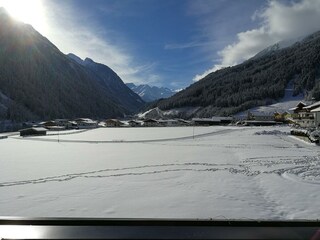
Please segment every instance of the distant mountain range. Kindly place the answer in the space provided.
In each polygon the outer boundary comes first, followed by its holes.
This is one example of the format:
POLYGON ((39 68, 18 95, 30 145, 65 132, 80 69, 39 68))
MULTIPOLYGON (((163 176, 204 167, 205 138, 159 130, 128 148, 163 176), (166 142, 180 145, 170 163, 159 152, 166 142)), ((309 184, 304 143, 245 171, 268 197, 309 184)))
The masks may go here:
POLYGON ((199 81, 193 84, 169 98, 161 100, 148 106, 151 109, 157 107, 163 111, 173 109, 178 112, 180 117, 184 117, 184 112, 176 109, 185 109, 190 108, 197 109, 191 117, 210 117, 216 115, 222 115, 226 116, 238 113, 255 107, 268 105, 280 101, 285 95, 285 89, 291 83, 293 96, 302 95, 308 100, 313 99, 320 100, 320 32, 317 32, 296 42, 286 43, 278 43, 266 49, 255 56, 241 64, 232 67, 228 67, 209 74, 199 81))
POLYGON ((138 85, 136 85, 132 83, 127 83, 126 85, 133 91, 139 95, 145 102, 151 102, 159 99, 166 98, 170 97, 176 93, 176 91, 174 91, 168 88, 162 87, 150 86, 146 84, 138 85))
POLYGON ((16 21, 10 17, 4 9, 0 7, 0 120, 24 121, 60 118, 90 117, 97 118, 117 117, 134 113, 144 105, 144 101, 126 86, 117 74, 105 65, 96 63, 90 59, 82 60, 71 53, 67 56, 63 53, 47 39, 37 32, 32 26, 16 21))

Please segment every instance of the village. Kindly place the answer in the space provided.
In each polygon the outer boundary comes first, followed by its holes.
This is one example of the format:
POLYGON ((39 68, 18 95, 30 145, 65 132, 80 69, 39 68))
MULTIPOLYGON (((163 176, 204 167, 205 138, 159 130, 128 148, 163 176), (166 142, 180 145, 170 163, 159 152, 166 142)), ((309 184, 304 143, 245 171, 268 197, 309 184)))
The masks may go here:
POLYGON ((193 118, 190 120, 161 118, 153 117, 155 118, 140 117, 125 119, 117 119, 95 120, 88 118, 64 119, 58 119, 40 122, 31 122, 24 123, 25 128, 19 130, 21 136, 46 135, 47 131, 60 131, 74 129, 114 128, 143 127, 153 127, 206 126, 223 125, 258 126, 267 126, 289 124, 291 127, 291 134, 306 137, 312 142, 319 142, 320 134, 318 134, 317 129, 320 125, 320 101, 312 103, 307 103, 300 101, 295 107, 291 108, 284 112, 279 112, 277 111, 271 114, 267 114, 252 112, 248 111, 245 115, 239 116, 222 117, 202 118, 193 118))

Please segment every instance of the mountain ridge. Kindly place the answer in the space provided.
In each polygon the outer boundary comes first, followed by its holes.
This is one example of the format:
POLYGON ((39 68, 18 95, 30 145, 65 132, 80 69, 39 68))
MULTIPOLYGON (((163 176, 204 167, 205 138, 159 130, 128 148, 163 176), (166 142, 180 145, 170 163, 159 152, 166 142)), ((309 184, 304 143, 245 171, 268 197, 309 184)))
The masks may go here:
POLYGON ((252 60, 268 55, 273 54, 278 51, 282 49, 290 47, 297 43, 301 42, 308 36, 301 36, 299 37, 280 41, 274 44, 269 46, 256 54, 251 58, 248 60, 252 60))
POLYGON ((285 93, 285 88, 290 81, 293 81, 293 94, 297 95, 303 92, 307 99, 315 98, 320 100, 320 32, 316 32, 289 47, 277 50, 270 54, 254 59, 250 59, 236 66, 225 68, 209 74, 199 81, 195 83, 178 93, 167 99, 161 100, 149 106, 149 108, 159 107, 162 110, 166 110, 187 107, 202 107, 193 115, 196 117, 208 117, 216 115, 228 116, 254 107, 267 105, 282 98, 285 93))
POLYGON ((134 113, 140 109, 144 103, 142 99, 128 87, 116 73, 111 68, 106 65, 99 63, 95 62, 95 61, 88 57, 83 60, 79 57, 74 54, 70 53, 67 56, 83 66, 91 72, 95 77, 102 85, 104 87, 108 90, 112 97, 114 99, 120 104, 129 109, 134 113))
MULTIPOLYGON (((97 118, 120 117, 124 115, 134 113, 133 109, 119 102, 113 95, 110 89, 106 88, 94 75, 90 70, 71 59, 63 53, 53 44, 46 38, 39 33, 30 25, 19 22, 11 18, 5 10, 0 10, 0 89, 1 93, 0 104, 0 119, 18 122, 34 120, 42 120, 58 118, 65 118, 86 117, 97 118)), ((137 108, 143 105, 142 101, 137 108)))
POLYGON ((136 85, 133 83, 127 83, 126 85, 133 91, 139 95, 145 102, 150 102, 163 98, 167 98, 175 94, 176 93, 172 90, 168 88, 162 87, 151 86, 147 84, 136 85))

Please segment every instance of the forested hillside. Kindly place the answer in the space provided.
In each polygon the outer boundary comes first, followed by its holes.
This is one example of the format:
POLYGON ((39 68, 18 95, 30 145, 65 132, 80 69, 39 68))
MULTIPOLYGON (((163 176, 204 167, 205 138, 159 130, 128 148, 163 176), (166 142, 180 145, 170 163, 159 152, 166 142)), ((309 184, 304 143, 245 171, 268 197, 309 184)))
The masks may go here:
MULTIPOLYGON (((0 8, 0 120, 7 119, 17 121, 41 120, 59 118, 89 117, 96 118, 115 117, 131 113, 135 111, 117 100, 106 87, 101 84, 87 68, 72 60, 61 52, 47 39, 41 35, 30 26, 16 21, 9 17, 5 10, 0 8)), ((137 107, 141 106, 144 101, 139 101, 137 107)), ((128 89, 128 93, 135 94, 128 89)), ((139 96, 133 97, 139 100, 139 96)))
POLYGON ((163 110, 184 107, 203 107, 197 112, 197 116, 228 115, 236 113, 257 106, 266 104, 283 97, 285 88, 289 81, 293 81, 294 87, 294 94, 304 93, 308 99, 314 98, 320 101, 320 32, 317 32, 287 48, 282 49, 256 59, 252 59, 236 66, 219 70, 208 75, 201 80, 191 85, 184 90, 167 99, 165 99, 153 104, 150 108, 157 106, 163 110))
POLYGON ((89 72, 101 85, 108 93, 109 97, 112 97, 116 102, 130 111, 131 114, 139 110, 144 104, 143 100, 123 82, 121 78, 110 68, 106 65, 94 62, 91 58, 87 58, 83 60, 73 54, 68 54, 68 57, 74 60, 84 66, 89 72))

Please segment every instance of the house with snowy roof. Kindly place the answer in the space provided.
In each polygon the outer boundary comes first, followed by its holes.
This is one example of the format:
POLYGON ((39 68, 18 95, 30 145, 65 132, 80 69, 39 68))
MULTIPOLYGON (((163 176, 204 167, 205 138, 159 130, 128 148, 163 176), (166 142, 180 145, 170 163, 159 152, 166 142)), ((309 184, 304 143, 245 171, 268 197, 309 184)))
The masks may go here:
POLYGON ((78 128, 81 129, 85 129, 96 128, 98 125, 97 121, 91 120, 93 119, 85 118, 78 118, 73 120, 76 122, 78 128))
POLYGON ((320 121, 320 101, 311 104, 307 104, 303 102, 299 102, 295 107, 288 110, 293 111, 292 117, 292 121, 298 125, 305 128, 310 128, 319 127, 320 121))

